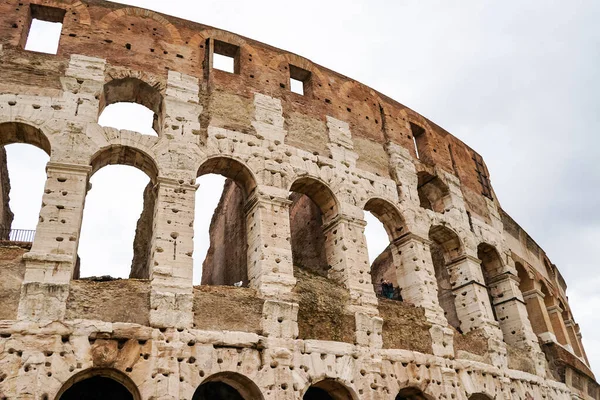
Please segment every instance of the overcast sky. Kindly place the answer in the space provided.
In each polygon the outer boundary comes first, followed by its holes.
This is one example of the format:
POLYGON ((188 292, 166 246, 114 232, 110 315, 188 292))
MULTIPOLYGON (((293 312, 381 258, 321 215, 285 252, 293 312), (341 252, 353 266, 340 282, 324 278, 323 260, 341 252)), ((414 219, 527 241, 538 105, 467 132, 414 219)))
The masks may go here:
MULTIPOLYGON (((121 2, 136 5, 228 30, 295 53, 366 84, 427 116, 482 154, 490 170, 492 182, 503 208, 542 246, 567 280, 570 304, 577 322, 581 325, 587 354, 596 373, 600 373, 600 273, 596 265, 600 232, 599 200, 600 192, 599 145, 600 67, 600 1, 484 1, 480 0, 306 1, 290 3, 281 1, 191 1, 133 0, 121 2)), ((80 251, 85 275, 104 274, 128 275, 134 227, 141 209, 141 192, 147 181, 144 174, 130 167, 106 167, 92 177, 93 188, 87 197, 80 251)), ((207 248, 208 223, 219 195, 209 196, 223 181, 206 177, 199 181, 201 185, 197 201, 195 262, 200 265, 207 248)), ((11 171, 39 172, 38 177, 21 175, 30 189, 37 178, 43 183, 43 157, 34 149, 39 165, 29 161, 16 144, 8 147, 11 171)), ((29 189, 19 196, 13 191, 13 208, 40 199, 29 189)), ((131 122, 130 112, 120 116, 102 115, 107 125, 131 122)), ((34 228, 38 210, 28 222, 24 218, 22 227, 34 228)), ((370 232, 370 251, 381 234, 370 232)), ((199 279, 199 265, 195 266, 195 281, 199 279)))

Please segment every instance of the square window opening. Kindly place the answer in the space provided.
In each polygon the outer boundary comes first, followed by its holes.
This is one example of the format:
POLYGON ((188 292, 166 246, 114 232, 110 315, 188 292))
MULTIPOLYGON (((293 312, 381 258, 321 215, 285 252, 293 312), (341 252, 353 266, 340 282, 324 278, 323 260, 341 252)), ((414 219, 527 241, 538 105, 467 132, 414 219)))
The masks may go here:
POLYGON ((295 93, 301 95, 305 95, 310 93, 311 85, 310 87, 311 77, 311 72, 295 66, 290 64, 289 66, 290 76, 290 90, 295 93))
POLYGON ((291 91, 300 95, 304 95, 304 84, 302 81, 292 78, 290 78, 290 89, 291 91))
POLYGON ((239 74, 239 47, 222 41, 214 40, 213 64, 213 68, 230 73, 239 74))
POLYGON ((32 4, 30 8, 31 14, 31 21, 24 48, 25 50, 53 54, 57 54, 58 50, 59 44, 65 12, 65 9, 36 5, 32 4))

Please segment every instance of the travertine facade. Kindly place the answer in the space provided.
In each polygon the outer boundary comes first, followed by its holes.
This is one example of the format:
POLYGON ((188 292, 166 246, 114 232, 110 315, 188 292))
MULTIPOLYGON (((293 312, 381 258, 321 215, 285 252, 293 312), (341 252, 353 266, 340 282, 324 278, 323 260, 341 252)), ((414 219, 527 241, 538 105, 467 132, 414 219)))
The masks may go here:
MULTIPOLYGON (((579 330, 569 310, 562 276, 534 241, 499 207, 481 157, 458 139, 415 112, 365 86, 293 54, 223 31, 141 9, 95 0, 4 0, 0 5, 0 144, 28 143, 48 152, 47 178, 35 239, 29 250, 8 242, 0 251, 0 399, 70 399, 74 390, 111 390, 111 383, 125 389, 125 399, 189 399, 234 398, 233 389, 244 399, 350 398, 355 399, 600 399, 600 393, 586 359, 579 330), (131 280, 99 282, 78 279, 77 252, 83 210, 90 176, 107 164, 129 164, 147 173, 152 182, 145 192, 146 209, 140 220, 131 280), (243 280, 247 288, 192 286, 194 200, 198 175, 220 173, 235 182, 225 196, 243 229, 214 218, 213 239, 245 235, 246 259, 216 249, 205 267, 212 275, 202 283, 232 284, 226 280, 243 280), (401 290, 402 302, 376 298, 364 235, 364 211, 372 212, 385 226, 391 242, 372 275, 390 278, 401 290), (99 126, 97 120, 105 106, 119 102, 138 102, 154 111, 157 137, 99 126), (48 55, 23 50, 32 17, 64 23, 57 55, 48 55), (212 68, 213 53, 234 57, 234 74, 212 68), (304 95, 290 92, 290 77, 304 82, 304 95), (296 225, 310 217, 307 227, 296 225)), ((4 203, 2 225, 10 225, 11 214, 4 203)))

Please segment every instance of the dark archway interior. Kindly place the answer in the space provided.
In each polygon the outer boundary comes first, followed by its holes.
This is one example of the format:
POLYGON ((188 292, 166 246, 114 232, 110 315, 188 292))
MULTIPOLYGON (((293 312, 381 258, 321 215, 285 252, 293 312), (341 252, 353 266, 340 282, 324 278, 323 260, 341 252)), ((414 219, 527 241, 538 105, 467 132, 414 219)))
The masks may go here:
POLYGON ((215 381, 213 382, 207 382, 198 387, 191 400, 244 400, 244 399, 237 390, 223 382, 215 381))
POLYGON ((416 388, 405 388, 400 391, 397 396, 395 400, 428 400, 429 397, 425 397, 427 396, 420 390, 416 388))
POLYGON ((333 400, 333 397, 330 396, 328 392, 320 388, 314 387, 310 387, 307 391, 303 397, 303 400, 333 400))
POLYGON ((133 400, 134 398, 132 394, 128 391, 126 387, 113 379, 101 376, 95 376, 76 383, 69 388, 60 398, 59 400, 103 400, 107 399, 116 400, 133 400))

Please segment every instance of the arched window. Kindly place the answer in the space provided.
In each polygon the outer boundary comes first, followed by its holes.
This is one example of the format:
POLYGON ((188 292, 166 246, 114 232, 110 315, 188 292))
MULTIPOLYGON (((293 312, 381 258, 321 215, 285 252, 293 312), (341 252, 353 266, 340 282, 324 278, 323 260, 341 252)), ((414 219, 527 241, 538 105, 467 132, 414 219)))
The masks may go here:
POLYGON ((377 198, 373 198, 366 203, 364 208, 367 212, 366 217, 367 225, 365 232, 369 256, 369 260, 371 263, 371 277, 375 291, 379 296, 390 299, 401 300, 401 294, 398 283, 397 274, 397 267, 393 259, 392 251, 390 245, 397 239, 405 233, 404 221, 397 209, 390 203, 382 199, 377 198))
POLYGON ((395 400, 431 400, 432 398, 431 396, 427 395, 417 388, 410 387, 408 388, 403 388, 397 395, 395 400))
POLYGON ((98 123, 103 126, 108 126, 120 129, 125 129, 148 135, 158 136, 161 131, 163 116, 163 97, 158 89, 137 78, 124 78, 110 81, 104 85, 103 95, 100 102, 100 113, 98 123))
POLYGON ((200 386, 196 390, 191 400, 262 400, 263 396, 260 390, 252 380, 240 374, 232 372, 221 372, 206 378, 200 386))
POLYGON ((0 129, 0 239, 22 242, 31 242, 37 225, 46 177, 45 167, 49 159, 50 151, 50 143, 40 130, 29 125, 20 123, 2 123, 0 129))
POLYGON ((460 332, 460 321, 456 309, 455 300, 450 279, 450 274, 447 266, 463 254, 462 246, 459 238, 457 234, 448 228, 438 225, 430 228, 429 234, 431 255, 438 285, 438 300, 440 305, 444 311, 448 323, 460 332))
POLYGON ((153 219, 156 196, 155 186, 158 170, 151 157, 136 148, 114 146, 100 151, 92 159, 92 174, 83 215, 80 243, 79 247, 80 265, 75 271, 74 278, 109 275, 114 278, 129 278, 148 279, 150 275, 150 257, 153 226, 153 219))
POLYGON ((327 277, 330 267, 334 262, 327 248, 324 228, 338 213, 338 203, 330 189, 324 183, 312 178, 301 178, 292 183, 290 199, 293 203, 290 207, 290 223, 293 261, 294 266, 327 277))
POLYGON ((232 285, 247 286, 249 282, 247 267, 248 249, 245 208, 247 202, 256 187, 256 182, 250 170, 242 163, 234 159, 223 157, 216 157, 205 161, 199 169, 197 182, 199 186, 196 193, 196 215, 194 225, 195 236, 194 283, 200 283, 204 285, 232 285))
POLYGON ((418 185, 417 187, 420 204, 421 207, 440 213, 444 211, 449 204, 450 200, 449 196, 450 192, 448 186, 438 177, 422 171, 418 173, 418 185))
POLYGON ((478 257, 481 261, 481 266, 484 279, 493 315, 496 321, 500 322, 494 303, 494 298, 492 294, 492 286, 494 278, 502 273, 503 265, 497 250, 492 246, 486 243, 481 243, 478 247, 478 257))
POLYGON ((352 400, 357 398, 346 386, 335 380, 331 379, 324 379, 310 386, 303 396, 303 400, 352 400))
POLYGON ((89 369, 81 372, 70 378, 62 387, 56 397, 56 400, 77 400, 81 399, 98 400, 108 399, 115 400, 142 400, 137 388, 130 378, 118 370, 101 368, 103 369, 89 369))
POLYGON ((490 400, 493 399, 489 396, 485 394, 481 393, 476 393, 469 396, 468 400, 490 400))

